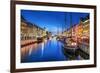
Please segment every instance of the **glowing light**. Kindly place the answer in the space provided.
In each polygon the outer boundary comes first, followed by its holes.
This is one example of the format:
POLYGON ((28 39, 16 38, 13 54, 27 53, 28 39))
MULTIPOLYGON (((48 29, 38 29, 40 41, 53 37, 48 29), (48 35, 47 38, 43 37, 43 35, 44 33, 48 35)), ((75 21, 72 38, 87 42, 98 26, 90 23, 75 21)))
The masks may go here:
POLYGON ((78 44, 74 42, 75 43, 71 43, 72 46, 76 46, 78 44))
POLYGON ((42 50, 41 56, 43 56, 44 50, 44 43, 40 44, 42 45, 41 51, 42 50))

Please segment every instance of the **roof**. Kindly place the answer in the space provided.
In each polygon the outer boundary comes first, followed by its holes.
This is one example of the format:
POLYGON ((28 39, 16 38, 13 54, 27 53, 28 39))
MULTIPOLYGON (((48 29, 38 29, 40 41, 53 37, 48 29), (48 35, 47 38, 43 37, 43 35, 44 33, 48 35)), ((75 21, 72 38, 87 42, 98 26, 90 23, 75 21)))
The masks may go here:
POLYGON ((43 30, 44 30, 44 29, 38 26, 37 25, 27 21, 21 14, 21 21, 27 24, 27 26, 31 27, 35 26, 35 27, 40 29, 43 30))

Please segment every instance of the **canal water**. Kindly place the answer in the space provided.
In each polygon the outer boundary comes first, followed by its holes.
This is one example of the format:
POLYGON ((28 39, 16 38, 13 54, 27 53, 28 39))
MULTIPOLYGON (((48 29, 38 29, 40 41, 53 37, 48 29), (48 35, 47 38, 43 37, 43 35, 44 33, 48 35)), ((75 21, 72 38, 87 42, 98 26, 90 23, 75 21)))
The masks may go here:
POLYGON ((66 58, 65 55, 63 53, 62 48, 63 50, 62 46, 63 44, 57 40, 55 39, 57 38, 53 38, 51 39, 43 41, 45 42, 40 43, 36 43, 25 47, 21 48, 21 61, 22 63, 33 62, 41 62, 56 61, 63 61, 67 60, 67 56, 66 58))

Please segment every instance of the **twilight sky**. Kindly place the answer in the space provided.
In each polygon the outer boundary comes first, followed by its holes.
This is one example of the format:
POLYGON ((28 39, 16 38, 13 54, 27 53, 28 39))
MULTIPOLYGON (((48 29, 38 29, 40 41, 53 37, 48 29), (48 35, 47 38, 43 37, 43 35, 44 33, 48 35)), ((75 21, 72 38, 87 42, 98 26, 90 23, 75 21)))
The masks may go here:
POLYGON ((55 35, 58 31, 61 32, 65 30, 66 29, 70 28, 70 18, 72 15, 72 25, 78 24, 80 20, 80 17, 85 17, 90 13, 81 13, 77 12, 79 13, 73 12, 57 12, 53 11, 55 12, 51 11, 42 11, 28 10, 21 10, 21 14, 27 21, 37 25, 42 28, 44 28, 45 27, 47 31, 51 32, 55 35))

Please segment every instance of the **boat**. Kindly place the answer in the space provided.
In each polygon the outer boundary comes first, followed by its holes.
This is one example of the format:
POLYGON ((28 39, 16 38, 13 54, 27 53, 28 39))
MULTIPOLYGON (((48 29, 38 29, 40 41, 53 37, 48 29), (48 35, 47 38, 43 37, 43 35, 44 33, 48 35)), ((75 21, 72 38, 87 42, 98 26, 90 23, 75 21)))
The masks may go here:
POLYGON ((37 37, 37 43, 39 43, 43 42, 43 37, 37 37))
POLYGON ((78 55, 78 49, 79 49, 76 42, 74 41, 68 41, 70 42, 66 43, 62 46, 63 48, 64 55, 70 58, 71 59, 76 59, 76 58, 78 55))

